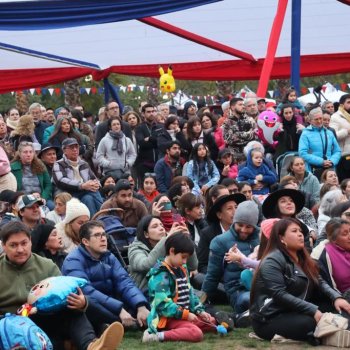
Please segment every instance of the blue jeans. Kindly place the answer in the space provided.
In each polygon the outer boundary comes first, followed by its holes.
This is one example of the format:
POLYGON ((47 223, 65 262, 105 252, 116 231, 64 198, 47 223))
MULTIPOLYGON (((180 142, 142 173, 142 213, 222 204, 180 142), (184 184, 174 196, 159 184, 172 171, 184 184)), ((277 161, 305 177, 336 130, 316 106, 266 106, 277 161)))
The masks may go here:
POLYGON ((77 198, 83 203, 87 206, 90 212, 90 217, 92 217, 99 211, 101 206, 103 202, 103 200, 99 191, 95 192, 89 191, 82 191, 80 192, 75 192, 71 193, 73 197, 77 198))
POLYGON ((245 290, 239 290, 234 293, 234 294, 230 296, 230 303, 232 307, 236 312, 238 314, 242 313, 247 310, 249 309, 250 303, 250 292, 245 290))

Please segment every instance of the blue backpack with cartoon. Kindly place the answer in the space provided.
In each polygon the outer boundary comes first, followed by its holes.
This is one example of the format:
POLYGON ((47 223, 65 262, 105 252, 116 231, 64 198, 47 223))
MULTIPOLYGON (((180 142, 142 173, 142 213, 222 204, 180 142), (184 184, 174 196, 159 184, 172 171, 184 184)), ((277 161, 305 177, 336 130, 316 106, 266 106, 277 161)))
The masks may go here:
POLYGON ((41 330, 30 318, 7 313, 0 321, 0 350, 8 350, 20 348, 34 350, 53 350, 53 346, 50 340, 44 331, 41 330))

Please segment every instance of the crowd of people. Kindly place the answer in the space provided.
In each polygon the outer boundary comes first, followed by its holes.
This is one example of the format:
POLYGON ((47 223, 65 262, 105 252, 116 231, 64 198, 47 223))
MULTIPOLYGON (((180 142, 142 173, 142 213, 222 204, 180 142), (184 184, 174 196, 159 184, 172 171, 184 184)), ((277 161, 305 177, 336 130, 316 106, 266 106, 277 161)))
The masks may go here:
POLYGON ((215 332, 215 325, 224 322, 229 328, 251 326, 258 337, 270 340, 276 335, 317 345, 314 330, 326 312, 340 313, 350 320, 350 94, 343 95, 337 104, 327 101, 319 105, 301 106, 294 89, 289 89, 279 105, 253 95, 246 98, 235 97, 223 103, 220 111, 188 101, 182 111, 165 103, 155 106, 147 102, 140 103, 139 110, 110 101, 99 110, 97 118, 80 104, 70 110, 66 107, 46 108, 38 103, 32 104, 23 116, 16 108, 10 108, 0 120, 0 276, 3 284, 0 293, 0 314, 13 313, 24 304, 30 288, 44 278, 61 275, 84 278, 88 283, 68 300, 68 309, 54 315, 34 315, 33 319, 50 337, 58 350, 64 348, 63 342, 69 338, 79 349, 115 349, 122 340, 124 329, 143 328, 142 342, 188 341, 197 342, 203 340, 203 332, 215 332), (109 221, 98 220, 102 214, 117 220, 133 237, 126 248, 126 255, 116 254, 115 245, 109 238, 109 221), (279 123, 271 143, 259 138, 258 117, 268 111, 279 123), (232 312, 223 312, 219 306, 225 303, 231 306, 232 312))

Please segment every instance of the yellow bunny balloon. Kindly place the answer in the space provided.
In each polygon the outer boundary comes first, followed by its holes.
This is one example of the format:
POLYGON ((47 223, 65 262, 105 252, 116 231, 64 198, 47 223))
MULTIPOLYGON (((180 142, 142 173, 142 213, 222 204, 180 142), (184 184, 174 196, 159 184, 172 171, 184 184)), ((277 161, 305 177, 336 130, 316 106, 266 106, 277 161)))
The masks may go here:
POLYGON ((165 73, 162 67, 159 67, 160 79, 160 90, 164 93, 171 92, 175 91, 176 87, 174 78, 172 72, 172 68, 173 67, 169 66, 168 67, 167 73, 165 73))

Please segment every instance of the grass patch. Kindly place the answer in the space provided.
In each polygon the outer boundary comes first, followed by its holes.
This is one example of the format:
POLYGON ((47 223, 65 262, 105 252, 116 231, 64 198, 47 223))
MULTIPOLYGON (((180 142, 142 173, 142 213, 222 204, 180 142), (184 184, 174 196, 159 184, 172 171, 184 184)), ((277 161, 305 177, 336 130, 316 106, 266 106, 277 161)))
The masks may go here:
MULTIPOLYGON (((305 343, 300 344, 271 344, 270 342, 250 339, 248 335, 252 331, 251 327, 246 329, 235 329, 225 336, 209 333, 205 334, 204 340, 199 343, 177 342, 150 343, 144 344, 141 341, 143 332, 139 331, 127 331, 122 342, 118 350, 141 350, 150 349, 173 350, 212 350, 233 349, 237 350, 254 349, 262 349, 266 350, 270 349, 275 350, 296 350, 313 349, 315 348, 305 343)), ((320 346, 321 350, 329 349, 329 347, 320 346)))

